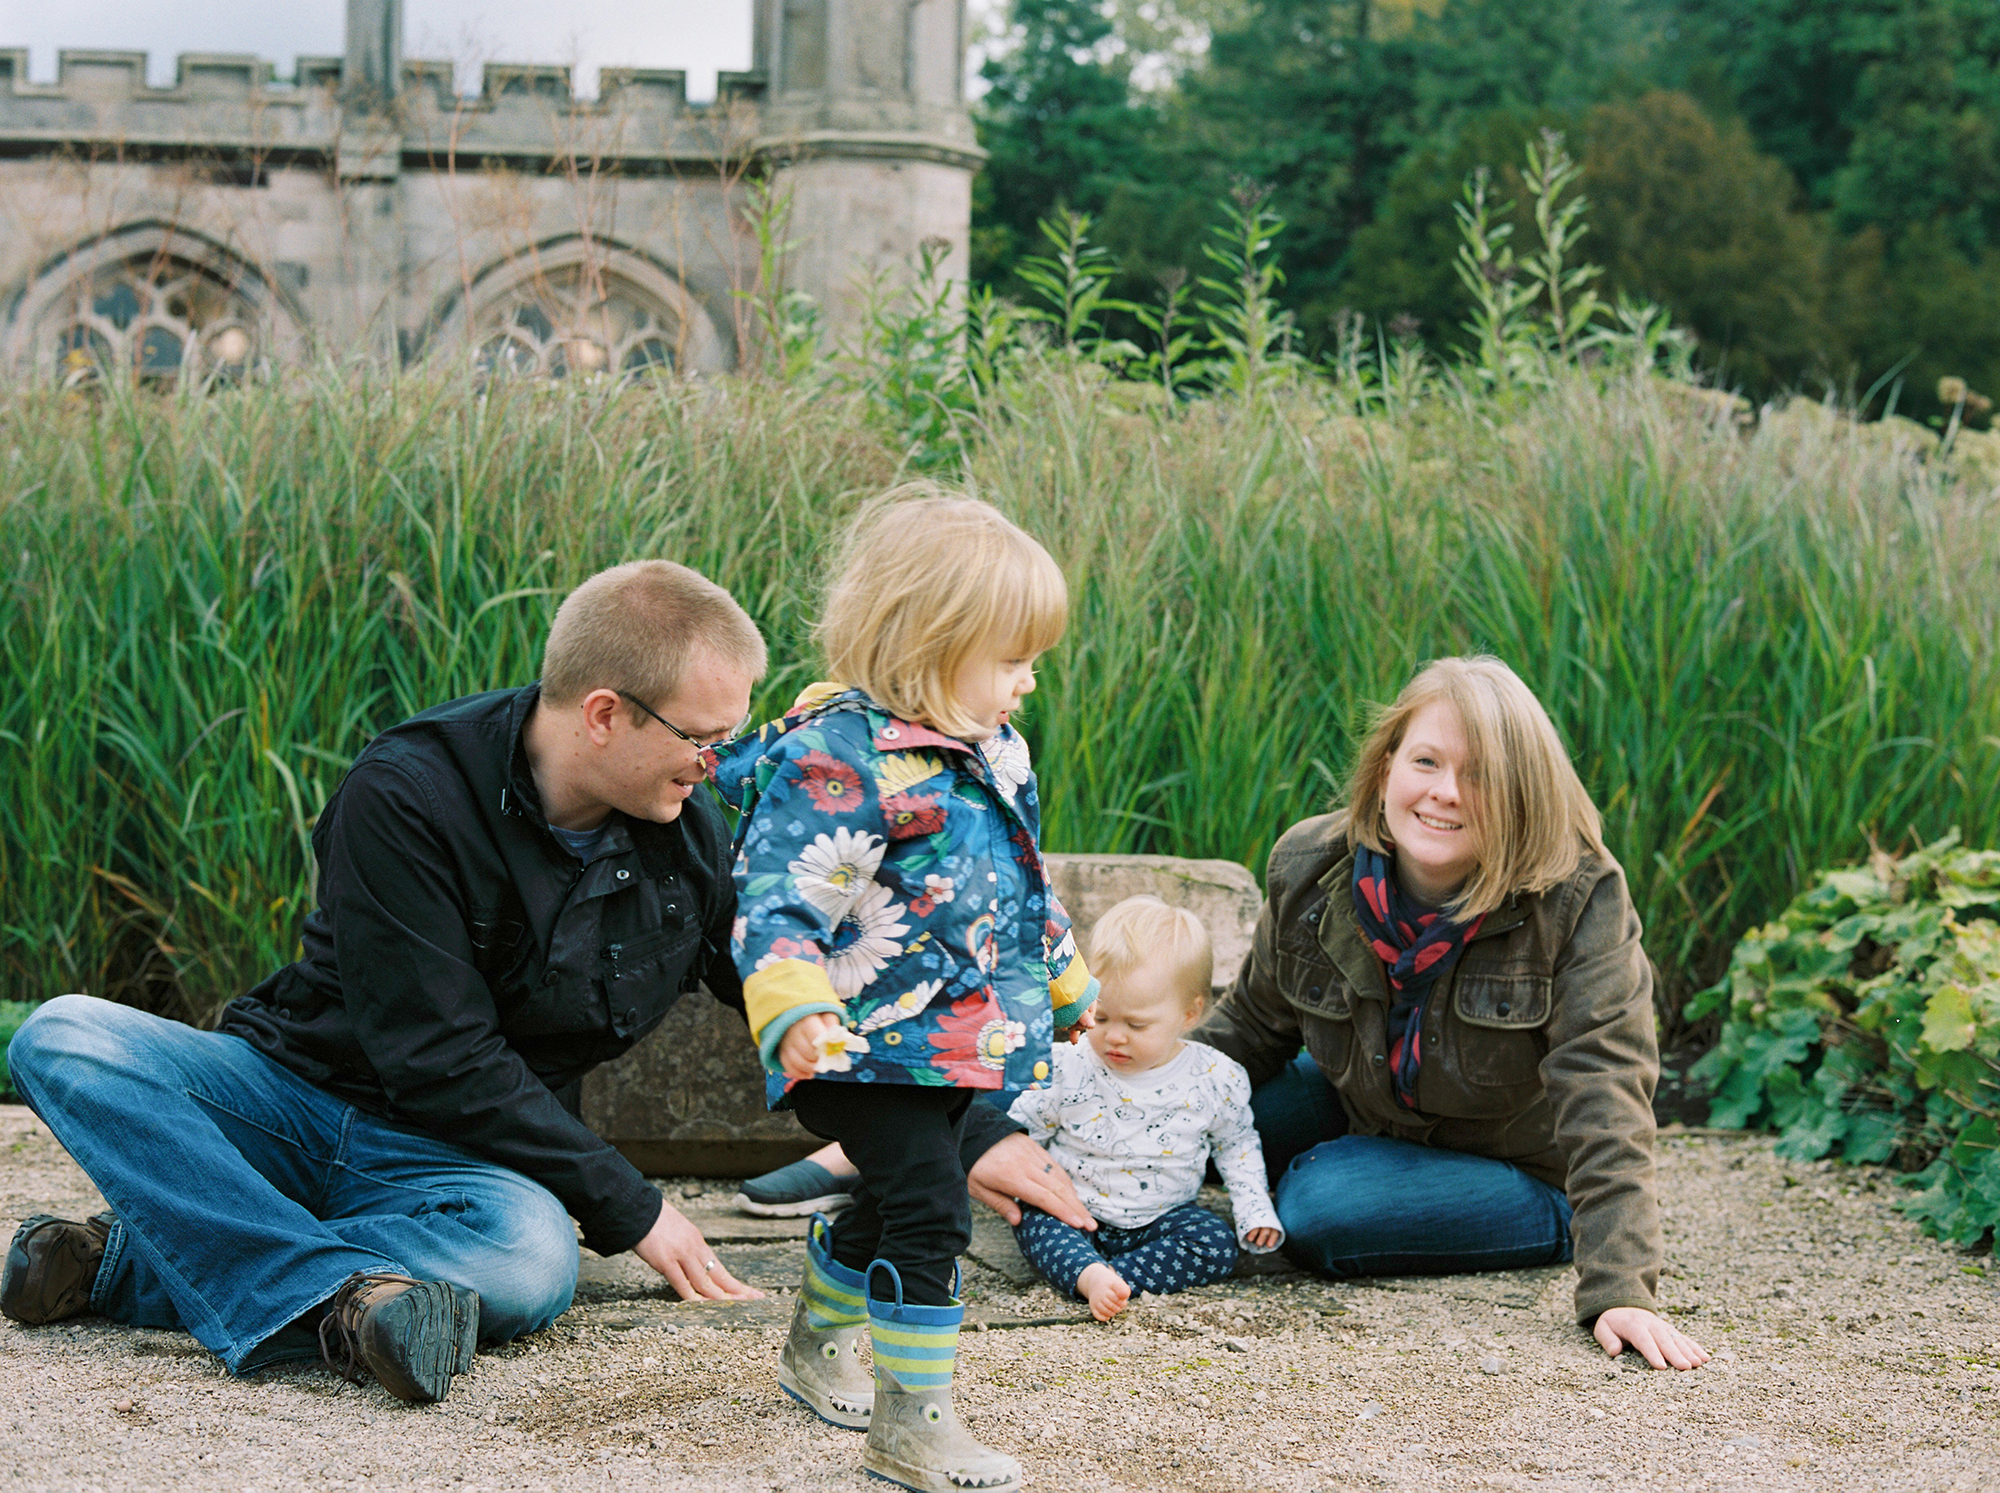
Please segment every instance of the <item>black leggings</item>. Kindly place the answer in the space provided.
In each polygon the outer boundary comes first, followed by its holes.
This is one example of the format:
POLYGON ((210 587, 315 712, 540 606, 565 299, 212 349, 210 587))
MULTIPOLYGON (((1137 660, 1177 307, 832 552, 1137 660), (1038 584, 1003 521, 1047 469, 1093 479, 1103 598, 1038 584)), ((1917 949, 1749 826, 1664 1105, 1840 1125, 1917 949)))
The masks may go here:
MULTIPOLYGON (((813 1079, 793 1086, 789 1098, 801 1122, 815 1135, 838 1142, 861 1176, 854 1204, 833 1223, 831 1254, 841 1265, 863 1272, 878 1258, 890 1261, 901 1275, 906 1303, 939 1307, 952 1302, 956 1259, 970 1243, 970 1212, 966 1172, 960 1153, 961 1132, 973 1092, 958 1088, 813 1079)), ((894 1297, 887 1272, 878 1272, 871 1282, 872 1294, 884 1300, 894 1297)))

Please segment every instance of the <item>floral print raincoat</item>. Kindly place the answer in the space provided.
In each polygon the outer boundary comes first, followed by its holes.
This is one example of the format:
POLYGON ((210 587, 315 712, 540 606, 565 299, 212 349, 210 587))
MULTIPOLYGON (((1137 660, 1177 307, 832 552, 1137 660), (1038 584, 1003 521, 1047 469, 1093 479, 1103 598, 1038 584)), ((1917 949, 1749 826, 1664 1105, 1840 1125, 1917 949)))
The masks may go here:
POLYGON ((833 1012, 867 1047, 833 1078, 988 1089, 1041 1087, 1049 1078, 1051 1041, 1096 999, 1096 985, 1077 953, 1069 920, 1049 884, 1039 847, 1039 805, 1026 742, 1009 726, 979 746, 888 714, 860 690, 816 684, 784 718, 719 749, 713 775, 723 798, 742 811, 734 872, 739 900, 731 952, 745 981, 746 1010, 779 1106, 789 1085, 777 1074, 776 1051, 790 1025, 811 1012, 833 1012))

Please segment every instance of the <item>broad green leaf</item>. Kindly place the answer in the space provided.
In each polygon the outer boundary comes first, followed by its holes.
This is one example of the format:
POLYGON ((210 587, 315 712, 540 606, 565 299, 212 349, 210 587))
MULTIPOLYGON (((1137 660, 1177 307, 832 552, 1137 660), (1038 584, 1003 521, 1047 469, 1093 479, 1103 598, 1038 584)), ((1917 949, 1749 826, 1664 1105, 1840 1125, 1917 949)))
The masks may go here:
POLYGON ((1958 1052, 1970 1047, 1974 1039, 1975 1029, 1971 993, 1962 985, 1952 983, 1944 986, 1932 995, 1926 1006, 1922 1032, 1923 1041, 1936 1052, 1958 1052))

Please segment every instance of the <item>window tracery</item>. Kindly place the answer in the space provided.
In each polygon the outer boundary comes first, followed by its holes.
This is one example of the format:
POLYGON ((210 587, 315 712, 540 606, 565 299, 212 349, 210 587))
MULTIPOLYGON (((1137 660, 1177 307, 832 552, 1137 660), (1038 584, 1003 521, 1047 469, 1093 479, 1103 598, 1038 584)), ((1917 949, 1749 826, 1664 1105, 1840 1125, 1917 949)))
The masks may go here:
POLYGON ((631 282, 585 265, 571 265, 536 275, 493 304, 486 313, 479 340, 479 363, 490 370, 556 378, 601 375, 636 376, 651 372, 671 372, 678 366, 682 324, 673 311, 631 282))
POLYGON ((242 377, 267 358, 261 318, 254 303, 233 286, 188 261, 154 255, 143 255, 98 266, 66 288, 42 318, 58 377, 67 388, 118 376, 157 386, 242 377))

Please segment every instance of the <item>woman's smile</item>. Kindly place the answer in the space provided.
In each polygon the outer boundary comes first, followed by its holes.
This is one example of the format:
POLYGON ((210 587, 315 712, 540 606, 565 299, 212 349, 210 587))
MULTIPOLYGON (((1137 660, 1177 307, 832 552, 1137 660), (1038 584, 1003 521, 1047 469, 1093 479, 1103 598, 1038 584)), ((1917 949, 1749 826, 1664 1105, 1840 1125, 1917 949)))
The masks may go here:
POLYGON ((1457 713, 1445 701, 1434 701, 1414 714, 1393 755, 1383 793, 1382 811, 1388 837, 1393 846, 1397 874, 1406 892, 1433 907, 1448 902, 1478 866, 1477 837, 1470 831, 1472 766, 1457 713))

